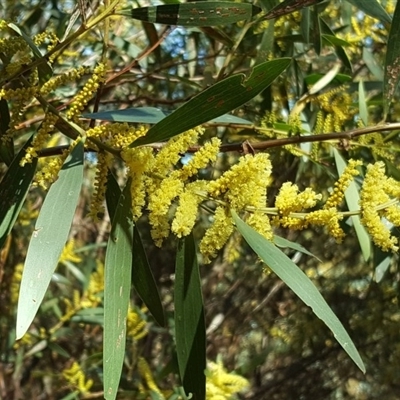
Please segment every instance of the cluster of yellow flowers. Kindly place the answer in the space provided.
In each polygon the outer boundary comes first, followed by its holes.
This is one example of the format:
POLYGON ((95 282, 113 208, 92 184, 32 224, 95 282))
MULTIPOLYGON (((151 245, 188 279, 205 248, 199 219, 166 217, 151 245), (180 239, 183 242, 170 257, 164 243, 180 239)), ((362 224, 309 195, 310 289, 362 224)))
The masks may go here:
POLYGON ((70 368, 63 370, 62 374, 65 380, 77 391, 82 394, 86 394, 90 389, 93 385, 93 380, 89 379, 87 380, 85 375, 81 367, 77 362, 73 362, 70 368))
MULTIPOLYGON (((216 137, 207 142, 181 166, 176 166, 191 145, 196 143, 204 128, 193 129, 171 139, 158 152, 150 147, 124 147, 128 142, 123 135, 119 146, 114 135, 108 135, 111 130, 117 132, 116 128, 104 126, 93 131, 96 137, 108 143, 112 140, 114 146, 123 148, 121 154, 127 168, 131 191, 133 216, 136 221, 147 207, 152 238, 159 247, 172 231, 177 237, 186 236, 192 231, 196 221, 199 207, 203 201, 208 209, 213 209, 211 225, 206 231, 200 243, 199 248, 205 263, 209 262, 226 243, 234 230, 234 225, 230 210, 244 214, 248 224, 270 241, 273 237, 273 226, 295 229, 302 229, 312 226, 323 226, 339 242, 344 238, 344 232, 340 224, 346 214, 342 210, 345 190, 359 173, 360 161, 350 160, 347 167, 334 186, 331 193, 327 198, 310 188, 300 191, 298 186, 290 182, 284 183, 276 197, 274 207, 267 208, 267 189, 271 182, 272 166, 268 153, 248 154, 239 157, 238 162, 216 179, 212 180, 191 179, 203 168, 217 160, 220 142, 216 137)), ((397 205, 389 203, 390 207, 384 206, 390 201, 397 198, 395 192, 387 189, 395 184, 394 180, 387 180, 383 195, 372 203, 366 195, 368 186, 373 178, 369 166, 362 191, 360 215, 374 241, 384 249, 396 250, 396 239, 390 235, 390 230, 386 228, 386 239, 378 235, 377 225, 382 233, 385 225, 380 221, 383 216, 397 226, 397 205)), ((96 216, 103 201, 106 184, 106 174, 109 161, 105 162, 99 156, 99 172, 96 179, 98 191, 93 202, 92 214, 96 216)), ((146 132, 145 128, 134 129, 119 123, 118 129, 128 133, 129 140, 143 136, 146 132)))
MULTIPOLYGON (((248 380, 241 376, 230 372, 227 372, 221 361, 215 362, 208 362, 207 368, 205 372, 206 378, 206 400, 231 400, 233 395, 246 390, 249 386, 248 380)), ((149 365, 144 358, 140 357, 137 365, 139 374, 144 382, 139 384, 139 390, 141 394, 150 396, 156 394, 158 399, 164 399, 168 398, 171 391, 163 391, 157 386, 149 365)))

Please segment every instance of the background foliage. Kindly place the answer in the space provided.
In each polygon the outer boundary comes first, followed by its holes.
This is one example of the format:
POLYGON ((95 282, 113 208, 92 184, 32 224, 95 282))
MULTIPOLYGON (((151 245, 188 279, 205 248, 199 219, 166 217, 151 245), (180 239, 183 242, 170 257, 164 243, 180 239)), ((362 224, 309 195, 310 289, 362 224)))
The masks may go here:
MULTIPOLYGON (((216 26, 198 26, 202 20, 177 21, 178 27, 157 23, 137 8, 152 5, 141 1, 116 6, 124 11, 100 22, 98 16, 107 15, 107 5, 99 2, 0 1, 0 17, 12 24, 0 31, 1 89, 21 89, 22 97, 9 99, 2 91, 0 102, 1 138, 12 132, 12 141, 2 140, 0 148, 1 195, 0 322, 0 398, 104 398, 103 387, 118 386, 120 368, 104 374, 103 345, 126 335, 126 350, 119 353, 104 349, 104 358, 123 364, 118 398, 177 398, 184 395, 182 385, 202 398, 202 353, 207 352, 207 399, 217 399, 211 391, 218 381, 225 383, 221 395, 225 398, 249 384, 239 397, 249 399, 399 399, 398 252, 385 252, 374 245, 355 219, 346 218, 340 223, 347 236, 338 244, 321 225, 298 230, 277 226, 275 243, 312 281, 348 331, 364 361, 367 371, 364 375, 343 350, 328 329, 296 295, 265 265, 236 232, 210 264, 197 266, 196 248, 191 235, 179 241, 171 235, 159 249, 151 239, 147 211, 133 227, 125 218, 130 212, 129 189, 120 194, 126 180, 122 160, 114 158, 105 195, 108 211, 94 216, 90 209, 100 178, 101 155, 96 153, 99 143, 90 142, 83 154, 83 145, 77 145, 56 180, 50 168, 63 165, 63 152, 78 134, 96 126, 87 119, 94 111, 101 120, 150 124, 152 128, 144 139, 158 151, 162 141, 204 122, 207 129, 199 145, 217 136, 223 142, 218 159, 197 174, 204 179, 217 178, 244 154, 268 151, 273 169, 266 206, 273 206, 283 182, 295 182, 301 190, 312 188, 327 198, 350 158, 362 160, 361 174, 348 190, 343 211, 358 209, 357 195, 368 164, 383 160, 388 175, 399 180, 398 106, 394 100, 398 77, 397 12, 395 1, 284 1, 288 8, 268 14, 279 1, 259 0, 256 10, 243 0, 248 19, 225 19, 216 26), (58 210, 47 223, 52 224, 47 241, 34 257, 33 278, 42 283, 41 267, 59 254, 46 251, 56 243, 63 251, 55 271, 46 269, 50 283, 32 326, 17 343, 15 326, 23 332, 25 306, 16 313, 22 271, 31 237, 41 225, 39 211, 47 208, 44 199, 58 210), (19 167, 31 137, 53 121, 42 121, 49 108, 65 115, 73 109, 79 117, 66 126, 59 125, 30 163, 19 167), (243 82, 235 74, 245 73, 249 77, 253 67, 272 60, 266 70, 274 84, 256 87, 256 74, 247 81, 247 91, 239 92, 241 85, 229 87, 227 82, 243 82), (220 95, 215 104, 243 119, 222 118, 208 123, 215 116, 209 108, 202 114, 200 105, 220 95), (61 81, 40 96, 28 96, 26 89, 34 80, 42 88, 56 76, 61 81), (179 350, 191 350, 190 338, 201 344, 195 363, 179 350), (132 298, 129 304, 108 301, 121 288, 132 298), (84 87, 96 94, 87 104, 81 97, 84 87), (19 215, 15 197, 23 201, 21 193, 30 188, 19 215), (205 314, 206 340, 196 325, 205 314), (59 193, 79 194, 76 210, 71 198, 59 193), (120 324, 119 315, 128 314, 126 331, 120 324), (121 251, 121 240, 130 250, 130 239, 136 252, 121 251), (132 277, 135 292, 122 284, 132 277), (184 299, 187 288, 192 296, 188 309, 184 299), (107 70, 93 74, 102 60, 107 70), (169 114, 180 106, 185 114, 169 114), (137 108, 124 114, 115 110, 137 108), (20 38, 28 44, 29 52, 21 44, 20 38), (191 375, 186 366, 197 367, 191 375), (36 170, 35 185, 29 183, 36 170), (60 237, 69 235, 67 245, 60 237)), ((199 241, 212 221, 213 204, 207 202, 199 212, 192 237, 199 241)), ((179 160, 178 167, 185 165, 198 148, 194 147, 179 160)), ((398 237, 397 227, 391 227, 394 237, 398 237)))

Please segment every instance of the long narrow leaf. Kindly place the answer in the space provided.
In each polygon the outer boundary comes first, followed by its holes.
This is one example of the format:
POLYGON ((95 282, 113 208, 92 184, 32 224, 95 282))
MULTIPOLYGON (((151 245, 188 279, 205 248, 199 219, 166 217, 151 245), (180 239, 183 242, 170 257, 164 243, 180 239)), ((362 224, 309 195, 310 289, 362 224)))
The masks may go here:
POLYGON ((84 151, 83 142, 79 142, 74 148, 64 163, 57 180, 51 187, 42 206, 29 246, 23 272, 19 295, 16 334, 18 340, 25 334, 34 318, 43 299, 64 246, 67 240, 79 197, 83 178, 83 171, 84 151))
POLYGON ((130 217, 130 211, 132 203, 130 193, 130 183, 128 179, 124 190, 121 195, 112 222, 112 228, 108 242, 105 263, 104 308, 104 340, 103 357, 104 379, 104 396, 107 400, 116 398, 121 375, 126 343, 126 320, 128 312, 131 284, 132 252, 133 232, 133 223, 130 217))
POLYGON ((387 43, 384 73, 384 93, 383 97, 385 116, 387 113, 391 102, 394 96, 399 83, 400 75, 400 6, 400 2, 397 2, 393 17, 393 22, 392 22, 387 43))
POLYGON ((287 58, 276 59, 258 65, 253 69, 251 75, 246 79, 245 74, 237 74, 227 78, 217 83, 199 94, 180 107, 174 112, 152 127, 148 132, 146 136, 137 140, 131 144, 132 147, 145 144, 166 140, 196 126, 209 121, 230 111, 242 105, 253 98, 270 85, 291 63, 291 59, 287 58))
POLYGON ((135 288, 140 297, 145 304, 149 311, 160 326, 165 326, 165 319, 164 310, 161 301, 160 295, 152 272, 150 268, 144 247, 136 225, 134 230, 133 249, 132 276, 132 281, 135 288))
POLYGON ((150 7, 143 7, 131 9, 123 9, 116 12, 117 15, 129 16, 135 19, 156 23, 171 25, 192 26, 206 26, 229 25, 246 19, 250 19, 261 11, 261 9, 253 5, 246 3, 219 1, 195 2, 176 4, 169 4, 150 7))
MULTIPOLYGON (((156 124, 170 114, 153 107, 138 107, 134 108, 130 108, 121 110, 116 110, 106 111, 82 115, 84 118, 88 118, 108 121, 133 123, 156 124)), ((240 124, 251 125, 251 122, 239 117, 232 115, 226 114, 208 121, 211 123, 222 124, 240 124)))
POLYGON ((0 248, 2 247, 17 218, 27 194, 36 170, 37 162, 37 158, 34 158, 31 163, 27 163, 24 167, 20 167, 20 161, 25 155, 26 149, 31 145, 32 136, 26 143, 17 156, 12 162, 0 184, 0 248))
POLYGON ((347 332, 341 323, 315 286, 302 270, 295 265, 288 257, 271 242, 266 239, 243 221, 239 217, 233 210, 232 214, 237 228, 250 246, 277 276, 284 281, 289 288, 307 305, 310 306, 313 311, 328 327, 333 333, 339 343, 350 357, 360 369, 365 373, 365 367, 361 358, 355 346, 347 332))
MULTIPOLYGON (((165 316, 159 292, 152 272, 146 254, 137 226, 135 226, 134 229, 132 255, 132 284, 153 317, 160 326, 165 326, 165 316)), ((121 192, 120 188, 113 174, 110 172, 107 180, 106 201, 110 219, 113 220, 118 206, 119 199, 121 192)), ((128 215, 131 215, 130 210, 128 215)))
POLYGON ((205 400, 205 376, 204 371, 206 367, 206 341, 204 311, 201 289, 201 284, 196 249, 193 237, 194 236, 190 235, 179 241, 176 263, 175 292, 174 300, 175 306, 175 328, 177 355, 180 375, 184 389, 187 394, 192 393, 195 400, 205 400))

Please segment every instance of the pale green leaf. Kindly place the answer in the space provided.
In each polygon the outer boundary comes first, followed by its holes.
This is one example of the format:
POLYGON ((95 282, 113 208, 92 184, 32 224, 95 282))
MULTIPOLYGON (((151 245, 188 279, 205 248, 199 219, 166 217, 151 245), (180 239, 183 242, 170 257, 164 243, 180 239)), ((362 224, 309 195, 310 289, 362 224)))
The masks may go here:
POLYGON ((237 228, 249 245, 265 263, 304 303, 310 307, 317 317, 323 321, 333 333, 336 339, 350 357, 360 369, 365 373, 365 366, 355 346, 347 332, 340 321, 326 302, 316 287, 300 268, 272 243, 266 239, 243 221, 239 217, 233 210, 232 214, 237 228))
POLYGON ((128 313, 131 284, 133 229, 133 223, 131 217, 131 196, 130 183, 129 179, 119 199, 112 223, 112 227, 108 242, 105 263, 104 306, 104 340, 103 357, 104 379, 104 397, 108 400, 116 398, 120 380, 125 352, 126 338, 126 320, 128 313))
POLYGON ((29 245, 23 272, 19 295, 17 317, 17 326, 16 335, 18 340, 24 335, 32 322, 43 299, 65 244, 67 240, 78 200, 83 178, 83 169, 84 151, 83 142, 79 142, 74 148, 66 159, 55 183, 51 186, 43 204, 29 245))

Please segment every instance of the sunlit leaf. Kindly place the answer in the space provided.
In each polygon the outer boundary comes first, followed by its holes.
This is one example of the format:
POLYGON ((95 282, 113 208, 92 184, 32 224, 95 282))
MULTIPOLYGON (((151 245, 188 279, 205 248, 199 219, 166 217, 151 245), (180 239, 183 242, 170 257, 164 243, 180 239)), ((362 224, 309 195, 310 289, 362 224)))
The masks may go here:
MULTIPOLYGON (((84 114, 83 117, 86 118, 117 122, 139 123, 148 124, 156 124, 171 114, 152 107, 138 107, 136 108, 131 108, 120 110, 116 110, 106 111, 88 114, 84 114)), ((252 122, 233 115, 226 114, 210 120, 209 123, 222 124, 236 124, 251 125, 252 122)))
POLYGON ((174 297, 175 311, 175 331, 177 355, 180 375, 183 386, 187 394, 192 393, 196 400, 205 400, 205 376, 204 371, 206 367, 206 347, 205 324, 204 310, 201 289, 201 283, 196 249, 193 237, 190 235, 179 241, 178 250, 176 260, 175 291, 174 297))
POLYGON ((21 159, 25 156, 26 150, 31 144, 32 136, 26 143, 12 162, 0 184, 0 248, 2 247, 18 216, 29 189, 36 170, 37 162, 37 158, 34 158, 31 163, 27 163, 24 167, 19 166, 21 159))
POLYGON ((250 19, 261 11, 261 9, 253 5, 247 3, 212 1, 199 1, 195 2, 176 4, 169 4, 156 6, 124 9, 118 10, 116 15, 122 15, 149 22, 171 25, 192 26, 206 26, 227 25, 235 23, 246 19, 250 19))
POLYGON ((113 218, 111 231, 108 242, 105 263, 104 304, 104 340, 103 357, 104 379, 104 396, 107 400, 116 398, 117 392, 122 371, 123 360, 125 355, 126 333, 126 321, 129 305, 131 282, 133 230, 133 223, 130 217, 130 213, 132 201, 131 198, 130 182, 129 179, 121 195, 113 218))
POLYGON ((397 2, 393 17, 393 21, 391 25, 387 45, 384 73, 384 95, 383 97, 385 116, 387 113, 391 102, 397 89, 400 77, 400 2, 397 2))
POLYGON ((30 241, 23 272, 19 295, 17 317, 17 326, 16 335, 18 339, 24 335, 32 322, 43 299, 64 246, 67 240, 80 193, 83 177, 83 170, 84 150, 83 143, 81 140, 74 148, 66 159, 55 183, 51 186, 43 204, 30 241))
POLYGON ((350 357, 360 369, 361 371, 365 372, 365 366, 354 344, 342 324, 333 312, 311 280, 304 273, 297 265, 272 243, 266 239, 247 224, 233 211, 232 214, 237 228, 249 245, 265 263, 304 303, 310 307, 317 317, 323 321, 333 333, 336 339, 350 357))
MULTIPOLYGON (((144 247, 137 226, 135 226, 134 230, 132 246, 132 284, 153 317, 160 326, 165 326, 165 315, 157 285, 150 267, 144 247)), ((117 182, 113 174, 109 173, 107 181, 106 199, 108 212, 111 220, 113 220, 116 212, 121 191, 117 182)), ((131 211, 129 209, 129 215, 131 215, 131 211)))
POLYGON ((246 79, 245 74, 237 74, 229 77, 215 84, 197 95, 176 110, 151 128, 148 132, 146 136, 135 141, 131 146, 136 146, 166 140, 181 133, 229 112, 250 100, 271 84, 291 63, 291 59, 287 58, 282 58, 263 63, 256 66, 252 71, 251 75, 246 79))

